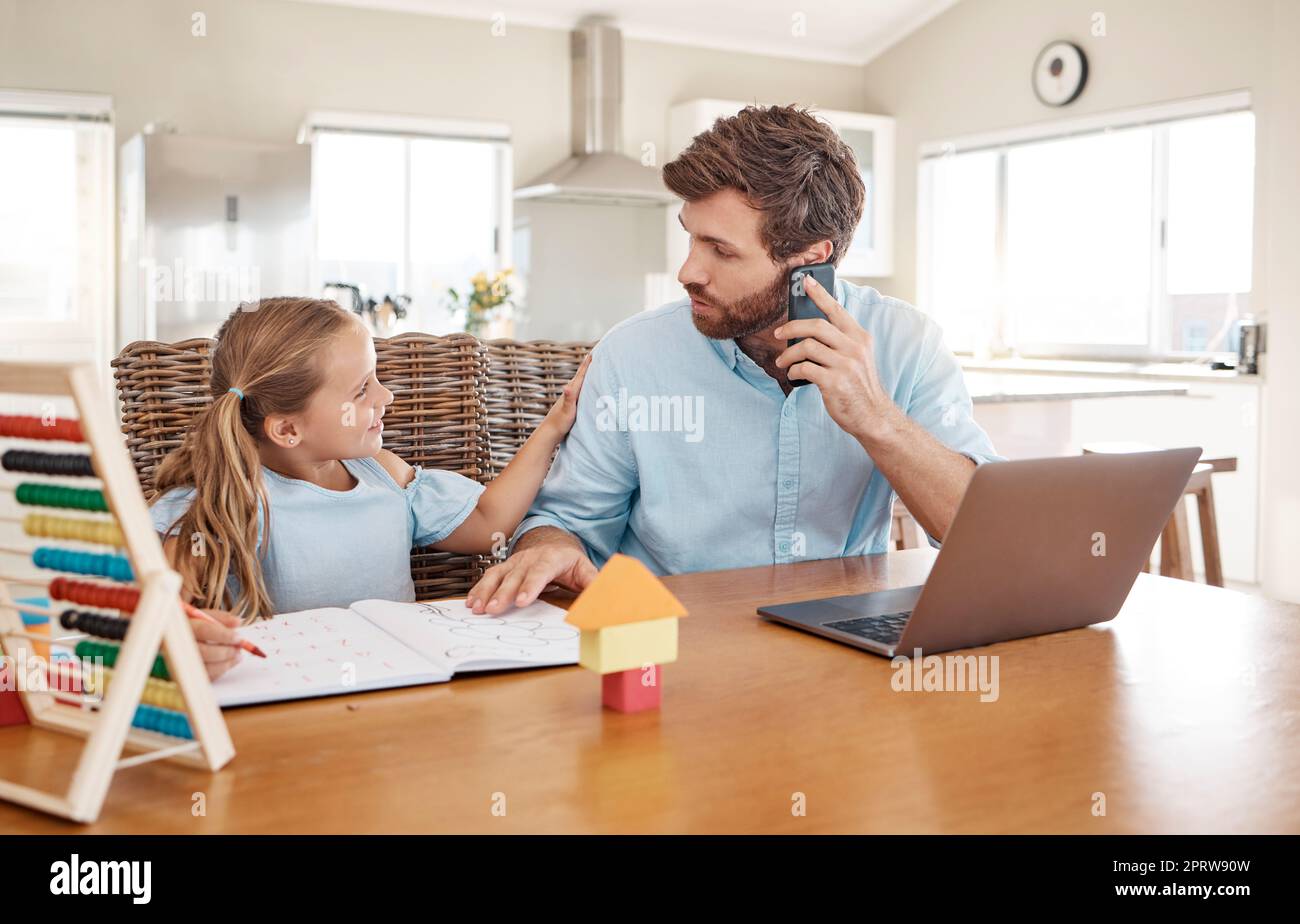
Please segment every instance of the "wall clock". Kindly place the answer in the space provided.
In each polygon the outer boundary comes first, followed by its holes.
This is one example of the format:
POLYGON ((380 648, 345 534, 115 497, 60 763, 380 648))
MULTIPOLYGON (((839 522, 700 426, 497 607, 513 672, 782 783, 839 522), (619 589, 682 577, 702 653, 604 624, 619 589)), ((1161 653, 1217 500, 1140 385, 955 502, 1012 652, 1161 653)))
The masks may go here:
POLYGON ((1080 47, 1070 42, 1058 41, 1050 44, 1039 53, 1033 68, 1032 81, 1035 94, 1043 104, 1053 106, 1064 106, 1076 99, 1084 88, 1088 74, 1088 66, 1086 56, 1080 47))

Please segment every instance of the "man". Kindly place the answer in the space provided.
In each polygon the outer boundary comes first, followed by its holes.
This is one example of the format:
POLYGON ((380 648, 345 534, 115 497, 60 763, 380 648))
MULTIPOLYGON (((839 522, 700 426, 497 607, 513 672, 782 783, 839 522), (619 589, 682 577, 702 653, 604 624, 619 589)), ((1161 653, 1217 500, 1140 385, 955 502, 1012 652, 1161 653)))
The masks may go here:
POLYGON ((510 558, 490 569, 468 596, 473 612, 494 614, 531 602, 551 583, 579 592, 616 551, 636 556, 658 575, 886 552, 895 492, 932 539, 943 539, 976 465, 999 457, 974 419, 961 371, 936 324, 915 308, 870 289, 837 281, 834 294, 809 284, 807 290, 829 319, 787 321, 788 273, 794 266, 840 261, 860 220, 865 192, 852 152, 831 128, 797 107, 748 108, 696 137, 690 147, 662 170, 665 184, 685 201, 678 217, 691 238, 689 256, 677 275, 689 298, 628 318, 599 342, 579 400, 578 418, 529 514, 516 532, 510 558))

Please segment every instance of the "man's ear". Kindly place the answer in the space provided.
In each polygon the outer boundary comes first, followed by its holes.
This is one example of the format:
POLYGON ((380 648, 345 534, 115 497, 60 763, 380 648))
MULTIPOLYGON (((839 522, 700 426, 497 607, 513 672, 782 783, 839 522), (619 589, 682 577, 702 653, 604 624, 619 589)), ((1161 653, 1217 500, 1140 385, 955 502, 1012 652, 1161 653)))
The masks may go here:
POLYGON ((263 420, 264 434, 269 441, 282 448, 288 448, 298 445, 301 441, 301 434, 297 422, 293 417, 281 416, 269 416, 263 420))
POLYGON ((833 243, 828 238, 817 242, 795 256, 793 265, 804 265, 830 262, 834 250, 833 243))

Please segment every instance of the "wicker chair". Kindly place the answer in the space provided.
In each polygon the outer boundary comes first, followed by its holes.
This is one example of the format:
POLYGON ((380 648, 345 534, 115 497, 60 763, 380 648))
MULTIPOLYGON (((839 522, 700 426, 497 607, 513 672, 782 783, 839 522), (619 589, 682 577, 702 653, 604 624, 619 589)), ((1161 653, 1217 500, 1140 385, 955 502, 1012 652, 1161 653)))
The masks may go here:
POLYGON ((483 394, 489 445, 489 472, 494 478, 514 456, 558 398, 565 384, 572 378, 585 355, 593 348, 594 344, 585 342, 521 341, 503 339, 486 342, 488 361, 487 387, 483 394))

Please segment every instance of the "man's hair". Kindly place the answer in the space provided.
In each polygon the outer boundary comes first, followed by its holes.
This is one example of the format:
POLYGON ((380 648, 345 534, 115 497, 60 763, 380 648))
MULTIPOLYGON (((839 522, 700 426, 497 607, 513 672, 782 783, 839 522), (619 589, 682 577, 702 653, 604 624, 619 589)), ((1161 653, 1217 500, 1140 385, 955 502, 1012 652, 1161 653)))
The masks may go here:
POLYGON ((864 210, 865 188, 852 150, 831 126, 814 117, 809 111, 792 106, 748 107, 733 117, 719 118, 710 129, 696 136, 689 147, 662 169, 663 180, 669 189, 687 202, 703 198, 725 188, 737 189, 756 208, 765 213, 760 235, 772 259, 782 261, 823 239, 833 241, 832 263, 838 264, 848 248, 864 210))

